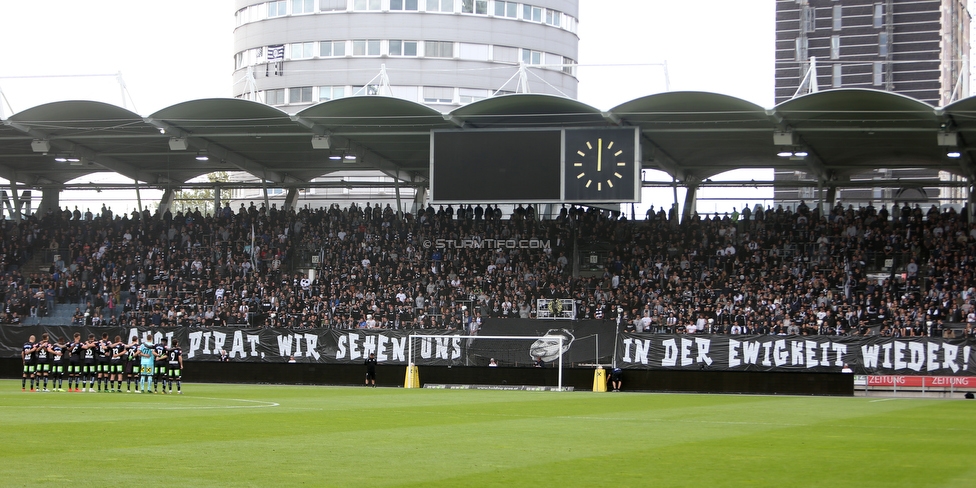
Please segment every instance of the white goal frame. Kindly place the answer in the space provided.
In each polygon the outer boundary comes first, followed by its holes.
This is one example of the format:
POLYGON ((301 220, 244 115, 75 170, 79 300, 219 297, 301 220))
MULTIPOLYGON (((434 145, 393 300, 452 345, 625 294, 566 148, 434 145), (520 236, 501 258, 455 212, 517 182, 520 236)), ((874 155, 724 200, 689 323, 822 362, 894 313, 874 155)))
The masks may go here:
POLYGON ((412 384, 415 364, 413 360, 413 339, 438 338, 442 339, 446 337, 464 339, 491 339, 514 340, 531 340, 548 339, 546 340, 558 339, 559 350, 558 357, 558 374, 557 391, 563 391, 563 349, 565 337, 561 335, 556 337, 548 336, 493 336, 471 335, 420 334, 410 334, 408 337, 408 351, 407 384, 412 384))

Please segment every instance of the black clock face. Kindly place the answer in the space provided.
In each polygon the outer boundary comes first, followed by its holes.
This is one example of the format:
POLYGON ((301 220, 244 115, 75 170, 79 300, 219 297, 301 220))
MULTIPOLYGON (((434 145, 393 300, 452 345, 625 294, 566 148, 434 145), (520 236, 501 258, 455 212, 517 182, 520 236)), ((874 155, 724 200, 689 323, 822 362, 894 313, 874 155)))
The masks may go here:
POLYGON ((638 201, 636 185, 637 163, 635 144, 636 133, 634 129, 566 129, 565 137, 564 200, 580 202, 619 202, 638 201))

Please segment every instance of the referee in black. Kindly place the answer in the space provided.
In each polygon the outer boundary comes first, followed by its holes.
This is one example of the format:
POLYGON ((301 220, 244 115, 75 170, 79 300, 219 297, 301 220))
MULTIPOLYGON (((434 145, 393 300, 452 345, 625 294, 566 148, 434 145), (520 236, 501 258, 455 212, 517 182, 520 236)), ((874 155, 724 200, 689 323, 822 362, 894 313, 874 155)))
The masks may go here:
POLYGON ((374 353, 371 353, 365 361, 366 371, 366 377, 365 384, 367 387, 371 386, 375 388, 376 384, 375 385, 376 369, 377 361, 374 353))

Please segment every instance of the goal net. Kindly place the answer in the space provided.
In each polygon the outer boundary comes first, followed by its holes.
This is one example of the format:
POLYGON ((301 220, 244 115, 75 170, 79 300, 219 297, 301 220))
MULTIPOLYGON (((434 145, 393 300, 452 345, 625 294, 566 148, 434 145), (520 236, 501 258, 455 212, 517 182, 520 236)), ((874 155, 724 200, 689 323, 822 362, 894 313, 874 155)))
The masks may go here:
POLYGON ((416 363, 426 364, 433 357, 451 357, 450 364, 479 367, 489 367, 493 359, 498 366, 533 367, 536 361, 542 361, 545 367, 557 368, 558 374, 558 389, 562 390, 563 371, 565 356, 574 338, 568 331, 563 330, 558 332, 551 331, 544 336, 514 336, 440 335, 412 334, 408 338, 407 357, 408 361, 406 385, 412 385, 410 374, 416 374, 416 363), (454 349, 445 351, 444 347, 454 349))

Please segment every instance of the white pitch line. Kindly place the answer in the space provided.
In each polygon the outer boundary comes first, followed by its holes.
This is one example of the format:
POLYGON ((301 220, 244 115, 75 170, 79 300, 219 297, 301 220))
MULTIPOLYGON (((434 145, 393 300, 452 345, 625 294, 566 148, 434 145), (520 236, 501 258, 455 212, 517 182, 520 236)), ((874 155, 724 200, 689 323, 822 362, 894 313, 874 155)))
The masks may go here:
MULTIPOLYGON (((147 407, 152 407, 158 410, 193 410, 216 409, 234 409, 278 407, 280 404, 276 402, 243 399, 223 398, 201 397, 189 397, 195 399, 211 400, 222 401, 220 400, 254 403, 256 405, 187 405, 183 406, 166 404, 158 402, 134 403, 110 405, 99 404, 81 405, 31 405, 19 406, 20 408, 40 409, 83 409, 98 408, 121 409, 143 409, 147 407)), ((10 406, 5 408, 17 408, 18 406, 10 406)))
POLYGON ((252 408, 275 407, 280 406, 280 404, 276 402, 262 401, 258 400, 242 399, 238 399, 228 398, 224 399, 220 398, 204 397, 192 397, 195 398, 210 400, 226 400, 243 402, 256 403, 262 405, 241 406, 241 408, 252 408))

